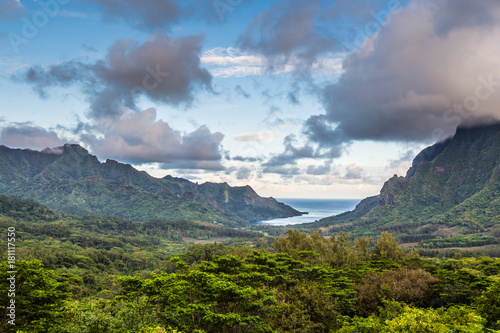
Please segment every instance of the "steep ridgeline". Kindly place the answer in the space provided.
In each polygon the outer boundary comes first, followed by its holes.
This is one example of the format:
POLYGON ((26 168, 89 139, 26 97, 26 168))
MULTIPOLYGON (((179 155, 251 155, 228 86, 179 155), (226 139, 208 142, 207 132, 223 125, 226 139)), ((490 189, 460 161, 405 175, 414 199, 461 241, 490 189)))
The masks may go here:
POLYGON ((457 236, 469 234, 497 235, 500 218, 500 124, 482 127, 458 129, 456 134, 451 140, 429 147, 417 156, 406 177, 394 176, 385 183, 379 196, 364 199, 354 211, 324 219, 308 227, 325 227, 334 232, 338 230, 351 231, 357 234, 373 235, 382 231, 390 231, 401 236, 401 240, 417 241, 439 237, 457 236))
POLYGON ((287 217, 301 215, 298 211, 272 198, 261 198, 249 187, 232 187, 225 183, 221 184, 208 183, 199 185, 184 179, 168 176, 162 179, 152 177, 145 172, 137 170, 130 165, 108 160, 104 164, 79 145, 65 145, 61 147, 40 151, 13 149, 0 145, 0 194, 8 196, 35 200, 61 212, 78 215, 90 214, 104 216, 111 215, 141 221, 158 218, 170 221, 182 219, 221 223, 227 225, 236 226, 263 219, 287 217))

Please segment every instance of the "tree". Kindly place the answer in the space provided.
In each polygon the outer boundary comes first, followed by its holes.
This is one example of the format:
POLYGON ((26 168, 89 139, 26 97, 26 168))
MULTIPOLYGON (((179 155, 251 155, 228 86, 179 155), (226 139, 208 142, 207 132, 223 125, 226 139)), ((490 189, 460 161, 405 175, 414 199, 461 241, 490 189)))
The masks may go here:
POLYGON ((487 327, 494 329, 500 330, 500 281, 497 281, 487 289, 487 291, 483 292, 482 296, 477 299, 474 304, 478 311, 487 321, 487 327))
POLYGON ((376 243, 373 252, 373 258, 376 260, 381 260, 385 259, 394 261, 399 263, 405 256, 405 250, 399 246, 395 239, 394 239, 393 235, 387 232, 382 232, 381 237, 376 243))
POLYGON ((67 316, 66 307, 66 300, 71 296, 68 292, 68 285, 59 274, 53 271, 45 269, 40 261, 36 260, 32 261, 17 261, 14 266, 18 273, 14 275, 15 278, 15 289, 13 298, 7 297, 11 289, 10 280, 6 278, 11 278, 14 274, 7 273, 11 270, 8 263, 4 262, 0 264, 0 307, 1 319, 0 332, 9 332, 12 328, 8 322, 11 319, 6 315, 10 312, 7 308, 11 301, 11 299, 15 299, 15 330, 23 330, 37 332, 59 332, 58 327, 63 323, 67 316))

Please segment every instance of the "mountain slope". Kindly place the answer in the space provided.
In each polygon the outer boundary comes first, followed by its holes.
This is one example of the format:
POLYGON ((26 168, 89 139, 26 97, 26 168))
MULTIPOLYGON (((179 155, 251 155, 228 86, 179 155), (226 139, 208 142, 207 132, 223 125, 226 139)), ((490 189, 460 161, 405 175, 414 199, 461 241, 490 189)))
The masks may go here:
POLYGON ((328 228, 332 231, 339 229, 367 235, 377 234, 381 231, 390 231, 400 235, 415 235, 414 240, 420 240, 443 234, 443 230, 448 230, 450 234, 464 234, 487 233, 500 222, 500 124, 482 127, 458 129, 452 140, 428 148, 418 155, 406 177, 394 176, 385 183, 379 196, 367 199, 372 205, 360 205, 354 211, 337 216, 326 218, 307 227, 321 227, 328 228))
POLYGON ((222 223, 228 225, 236 226, 263 219, 286 217, 300 215, 298 211, 271 198, 261 198, 249 187, 231 187, 227 184, 218 184, 208 183, 199 185, 184 179, 168 176, 163 179, 153 178, 145 172, 137 170, 130 165, 111 160, 102 163, 80 146, 67 144, 62 147, 47 149, 41 152, 30 150, 12 149, 0 145, 0 193, 8 196, 35 200, 61 212, 80 215, 93 214, 104 216, 111 215, 142 221, 157 218, 172 221, 182 219, 222 223))

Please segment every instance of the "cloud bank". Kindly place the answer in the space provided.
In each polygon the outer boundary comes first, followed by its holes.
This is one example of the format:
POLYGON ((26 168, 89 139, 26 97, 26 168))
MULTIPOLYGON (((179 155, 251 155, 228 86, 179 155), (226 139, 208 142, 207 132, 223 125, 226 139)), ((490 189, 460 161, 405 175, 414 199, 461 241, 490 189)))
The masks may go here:
POLYGON ((464 0, 449 0, 445 1, 415 0, 401 13, 392 17, 390 22, 362 47, 348 57, 344 63, 344 72, 338 82, 326 86, 321 92, 321 99, 326 111, 324 115, 313 116, 305 123, 304 132, 310 140, 323 146, 340 144, 356 140, 397 141, 414 141, 427 142, 441 140, 450 135, 461 125, 478 125, 500 120, 500 45, 497 40, 500 33, 500 2, 486 1, 474 4, 464 0))
MULTIPOLYGON (((201 90, 212 91, 212 75, 202 67, 200 58, 202 38, 197 36, 179 37, 175 38, 160 33, 152 35, 144 44, 137 44, 127 40, 118 40, 108 50, 106 58, 89 64, 77 59, 62 62, 46 67, 34 66, 11 77, 15 81, 29 84, 43 98, 47 98, 50 87, 65 87, 76 86, 80 88, 89 101, 88 122, 81 122, 74 132, 97 155, 104 158, 111 158, 136 164, 151 163, 160 163, 163 169, 190 169, 223 170, 221 150, 221 142, 224 137, 221 133, 212 133, 208 127, 200 126, 192 133, 183 133, 170 127, 167 123, 156 119, 156 110, 153 108, 142 111, 135 105, 139 98, 146 97, 151 101, 176 107, 189 106, 195 101, 196 94, 201 90)), ((38 140, 44 147, 62 144, 51 132, 45 132, 41 129, 15 127, 3 129, 1 142, 20 144, 23 140, 29 140, 28 129, 33 140, 38 140)), ((31 147, 37 146, 32 142, 25 141, 26 146, 31 147)))
POLYGON ((144 96, 155 102, 176 106, 184 105, 188 106, 194 102, 196 93, 199 89, 212 91, 211 81, 212 77, 208 70, 201 67, 200 57, 202 37, 192 36, 174 38, 161 33, 152 35, 149 40, 140 45, 127 40, 118 40, 109 48, 106 58, 91 64, 87 64, 77 60, 72 60, 52 65, 45 68, 38 66, 33 66, 26 71, 13 77, 15 81, 29 83, 42 97, 47 97, 47 88, 55 86, 79 85, 90 101, 90 117, 95 119, 113 116, 117 117, 121 115, 120 106, 125 106, 131 109, 136 109, 135 103, 138 98, 144 96))
POLYGON ((37 150, 41 150, 50 147, 62 146, 64 143, 54 131, 47 130, 33 125, 29 123, 23 123, 21 124, 15 124, 3 127, 0 133, 0 144, 17 148, 27 148, 37 150))
POLYGON ((89 145, 95 154, 135 164, 152 163, 161 163, 164 169, 194 169, 221 170, 225 169, 220 162, 222 158, 221 152, 222 148, 220 144, 224 137, 223 133, 212 133, 206 126, 202 126, 190 133, 185 133, 172 129, 167 123, 156 119, 157 115, 155 108, 151 108, 140 112, 125 111, 119 118, 109 119, 100 119, 93 127, 90 132, 82 135, 82 141, 89 145))

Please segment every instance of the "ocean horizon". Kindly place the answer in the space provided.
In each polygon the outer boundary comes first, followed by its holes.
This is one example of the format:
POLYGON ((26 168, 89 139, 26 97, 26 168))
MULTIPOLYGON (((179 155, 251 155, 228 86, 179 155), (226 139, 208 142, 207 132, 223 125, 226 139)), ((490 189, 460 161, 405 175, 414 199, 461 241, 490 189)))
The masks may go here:
POLYGON ((340 214, 354 209, 355 207, 362 199, 308 199, 306 198, 302 199, 276 198, 277 201, 284 203, 299 211, 308 213, 301 216, 297 216, 293 217, 276 219, 263 220, 256 223, 262 225, 278 226, 293 225, 305 223, 311 223, 326 217, 340 214))

